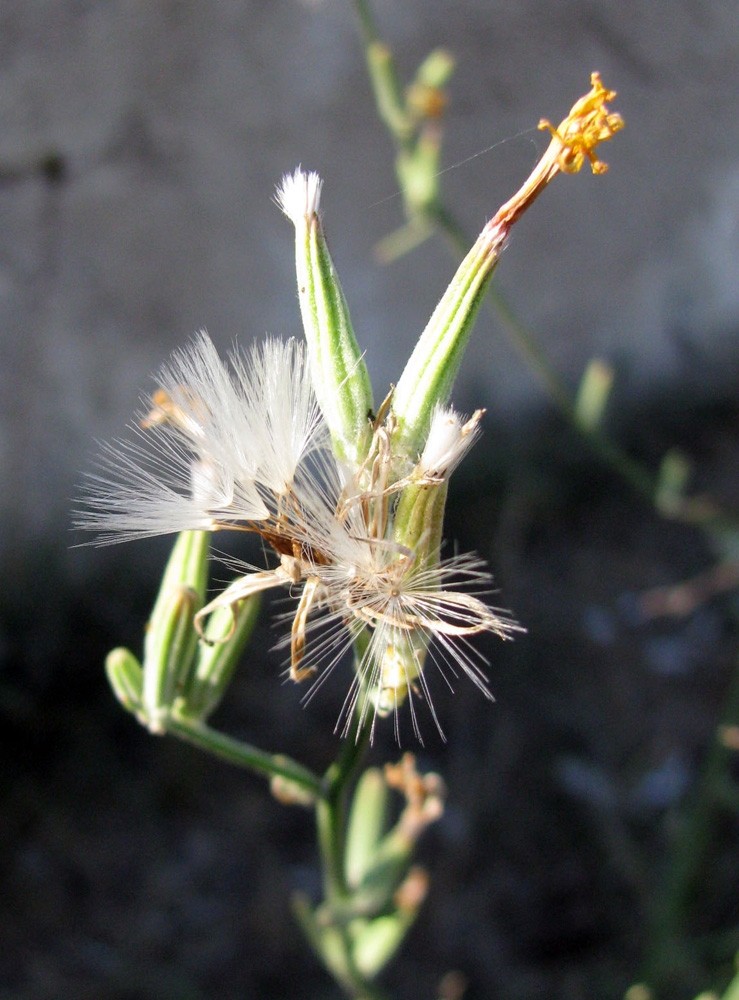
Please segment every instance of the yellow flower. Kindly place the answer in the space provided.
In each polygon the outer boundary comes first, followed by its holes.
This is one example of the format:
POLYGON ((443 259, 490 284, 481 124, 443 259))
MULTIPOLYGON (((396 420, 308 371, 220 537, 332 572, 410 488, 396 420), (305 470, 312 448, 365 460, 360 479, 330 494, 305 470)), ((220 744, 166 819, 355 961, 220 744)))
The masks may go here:
POLYGON ((609 113, 606 104, 615 98, 617 92, 608 90, 602 84, 599 73, 595 72, 591 74, 592 90, 577 101, 564 121, 555 129, 547 119, 541 119, 538 128, 550 130, 552 142, 547 153, 551 151, 560 170, 567 173, 575 173, 580 169, 586 158, 590 161, 593 173, 599 174, 607 172, 609 166, 596 158, 595 149, 600 142, 610 139, 625 124, 619 113, 609 113))
POLYGON ((525 183, 513 197, 502 206, 483 230, 498 243, 505 237, 513 224, 558 173, 573 173, 578 172, 587 158, 594 173, 601 174, 607 172, 608 166, 597 158, 595 151, 598 144, 609 139, 625 125, 621 115, 609 111, 605 104, 616 96, 616 92, 605 89, 598 73, 594 71, 591 75, 591 91, 576 102, 565 119, 555 128, 544 118, 539 124, 539 128, 549 130, 552 136, 549 146, 525 183))

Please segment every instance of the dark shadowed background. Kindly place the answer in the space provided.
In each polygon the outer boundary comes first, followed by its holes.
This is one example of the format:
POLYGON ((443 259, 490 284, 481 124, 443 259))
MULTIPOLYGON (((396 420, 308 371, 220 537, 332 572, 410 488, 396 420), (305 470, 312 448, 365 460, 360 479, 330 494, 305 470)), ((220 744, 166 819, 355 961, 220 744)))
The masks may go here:
MULTIPOLYGON (((169 542, 165 539, 102 550, 71 548, 70 508, 95 442, 119 434, 161 363, 198 328, 206 327, 220 349, 268 334, 299 334, 291 228, 271 202, 275 183, 299 163, 323 174, 325 225, 379 398, 398 373, 455 267, 441 240, 432 240, 387 269, 375 264, 372 246, 402 220, 388 139, 376 118, 351 9, 345 1, 46 0, 0 6, 0 558, 5 571, 0 606, 0 717, 4 739, 0 825, 0 995, 3 999, 336 997, 290 920, 288 893, 317 886, 309 816, 274 803, 260 783, 173 741, 149 737, 113 700, 102 674, 103 655, 115 644, 138 649, 169 542)), ((662 519, 561 423, 499 324, 482 314, 454 396, 460 408, 486 407, 485 437, 452 485, 448 537, 490 559, 503 599, 530 631, 513 645, 488 647, 494 706, 461 682, 454 697, 435 684, 447 745, 427 725, 421 767, 440 771, 451 788, 448 810, 421 849, 432 874, 431 898, 388 980, 398 998, 430 998, 446 971, 463 970, 471 998, 617 998, 639 976, 650 909, 681 810, 695 785, 735 665, 735 598, 717 597, 686 618, 645 621, 635 610, 645 589, 679 581, 711 566, 716 557, 702 532, 662 519)), ((445 128, 445 167, 487 150, 443 176, 444 197, 473 236, 526 176, 547 141, 534 127, 542 116, 559 121, 598 68, 628 125, 602 152, 610 174, 559 179, 517 228, 496 280, 571 387, 594 354, 616 366, 608 429, 653 470, 668 447, 679 446, 695 461, 695 484, 736 514, 739 428, 739 150, 737 10, 733 1, 608 2, 379 0, 372 6, 407 78, 430 48, 445 45, 458 59, 445 128)), ((323 768, 337 749, 332 727, 345 693, 339 677, 306 710, 281 679, 269 610, 217 721, 228 731, 323 768)), ((716 830, 691 922, 696 936, 720 942, 688 971, 674 994, 687 997, 719 980, 738 942, 736 823, 726 818, 716 830)), ((389 725, 372 750, 376 762, 397 757, 389 725)))

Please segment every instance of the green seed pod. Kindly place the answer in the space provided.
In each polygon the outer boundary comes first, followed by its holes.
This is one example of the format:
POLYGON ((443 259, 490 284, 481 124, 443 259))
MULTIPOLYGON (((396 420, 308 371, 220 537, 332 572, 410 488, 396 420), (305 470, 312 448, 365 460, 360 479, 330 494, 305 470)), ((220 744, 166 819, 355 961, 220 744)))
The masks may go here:
POLYGON ((414 464, 426 441, 435 408, 447 402, 478 312, 487 290, 504 241, 504 235, 486 228, 460 265, 447 290, 438 304, 408 361, 394 392, 393 411, 398 422, 398 430, 393 444, 399 454, 414 464))
POLYGON ((322 182, 316 173, 307 174, 298 168, 293 175, 284 178, 277 194, 277 203, 296 228, 296 266, 301 314, 317 398, 331 433, 334 449, 338 457, 357 467, 366 459, 371 439, 370 415, 373 409, 371 386, 367 369, 353 332, 348 307, 326 241, 318 212, 322 182))
POLYGON ((184 692, 199 640, 193 624, 195 614, 203 605, 206 585, 209 536, 207 532, 182 532, 178 536, 166 568, 145 637, 143 667, 142 711, 149 729, 156 734, 166 732, 166 720, 175 699, 184 692))

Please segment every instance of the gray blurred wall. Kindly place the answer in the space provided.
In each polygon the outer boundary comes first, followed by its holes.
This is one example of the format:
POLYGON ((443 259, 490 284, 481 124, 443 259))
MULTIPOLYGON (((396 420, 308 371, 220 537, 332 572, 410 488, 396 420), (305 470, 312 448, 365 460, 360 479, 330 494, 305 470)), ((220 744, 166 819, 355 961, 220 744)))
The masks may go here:
MULTIPOLYGON (((269 333, 286 336, 299 333, 290 227, 270 201, 276 181, 299 163, 323 173, 325 224, 379 395, 397 374, 454 267, 439 239, 386 270, 372 262, 373 244, 401 221, 388 141, 374 112, 350 6, 344 0, 221 2, 34 0, 0 5, 0 341, 2 345, 0 451, 2 470, 0 558, 16 557, 52 537, 65 548, 71 495, 95 448, 91 440, 119 433, 161 362, 196 329, 206 327, 221 348, 269 333), (62 176, 52 180, 33 167, 52 152, 63 158, 62 176)), ((737 3, 718 0, 618 3, 601 0, 489 2, 482 0, 376 0, 379 23, 407 77, 430 48, 444 44, 459 59, 446 126, 445 166, 495 146, 442 178, 448 202, 473 235, 525 177, 547 140, 532 129, 542 115, 559 121, 598 68, 628 126, 603 152, 610 174, 560 179, 519 226, 499 270, 499 285, 540 337, 557 370, 574 385, 589 356, 600 353, 618 366, 617 406, 667 385, 706 397, 737 384, 739 297, 739 152, 737 3)), ((487 405, 491 420, 513 418, 547 403, 493 320, 480 321, 456 394, 462 406, 487 405)))

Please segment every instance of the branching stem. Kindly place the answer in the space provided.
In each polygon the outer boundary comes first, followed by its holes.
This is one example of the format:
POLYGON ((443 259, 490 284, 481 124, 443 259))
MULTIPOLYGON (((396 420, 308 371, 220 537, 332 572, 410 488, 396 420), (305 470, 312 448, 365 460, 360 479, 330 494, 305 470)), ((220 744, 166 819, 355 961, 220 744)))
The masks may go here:
POLYGON ((173 715, 168 718, 167 731, 192 744, 239 767, 248 769, 263 777, 280 778, 297 786, 303 791, 318 799, 324 795, 324 782, 310 770, 289 757, 279 754, 272 754, 215 730, 204 723, 184 716, 173 715))

